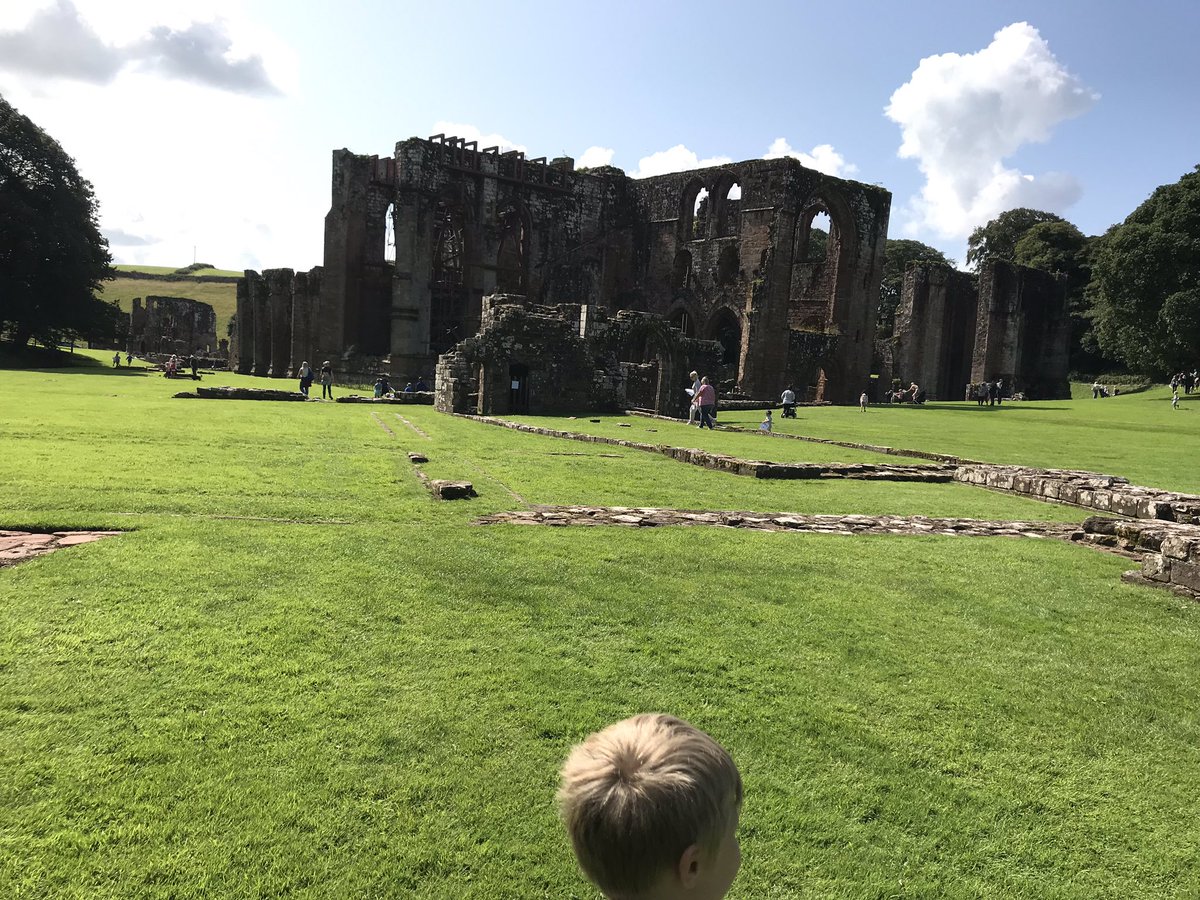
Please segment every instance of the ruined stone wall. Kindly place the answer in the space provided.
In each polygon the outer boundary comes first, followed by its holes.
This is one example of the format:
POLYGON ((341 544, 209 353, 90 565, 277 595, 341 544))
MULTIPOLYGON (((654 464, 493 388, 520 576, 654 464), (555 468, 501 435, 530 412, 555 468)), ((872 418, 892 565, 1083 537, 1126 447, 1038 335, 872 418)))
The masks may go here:
POLYGON ((343 360, 343 356, 325 357, 320 355, 321 339, 319 329, 321 307, 320 294, 323 269, 316 267, 308 272, 296 273, 289 269, 270 269, 260 273, 247 269, 237 285, 236 371, 262 377, 291 378, 305 359, 317 367, 324 358, 343 360))
POLYGON ((836 348, 820 362, 829 400, 855 402, 870 374, 874 327, 890 203, 888 191, 811 172, 792 159, 750 161, 637 181, 649 234, 645 287, 650 310, 690 324, 690 333, 712 340, 738 331, 737 381, 745 392, 760 396, 778 395, 797 371, 811 368, 813 360, 793 359, 791 353, 805 350, 809 342, 791 340, 789 331, 836 337, 836 348), (833 228, 826 255, 817 262, 805 256, 809 224, 818 212, 828 212, 833 228), (699 191, 709 192, 699 212, 694 207, 699 191), (728 197, 734 184, 741 190, 740 199, 728 197))
POLYGON ((981 268, 971 380, 975 382, 1002 379, 1007 387, 1032 399, 1070 399, 1069 358, 1070 324, 1063 281, 1049 273, 997 260, 990 260, 981 268))
POLYGON ((392 371, 428 373, 437 357, 480 329, 485 295, 516 292, 543 305, 580 304, 591 308, 652 313, 674 322, 686 336, 725 342, 725 357, 710 374, 755 395, 776 396, 795 373, 819 367, 815 382, 835 402, 853 402, 868 378, 890 200, 888 191, 808 171, 793 159, 757 160, 636 181, 611 166, 577 172, 568 158, 547 161, 442 135, 399 142, 391 159, 334 151, 330 209, 325 220, 325 258, 317 302, 285 301, 285 281, 265 290, 269 309, 258 316, 258 289, 248 280, 245 303, 256 327, 239 331, 239 359, 253 358, 252 371, 280 373, 285 341, 292 366, 300 346, 311 348, 300 356, 385 360, 392 371), (832 224, 827 253, 818 261, 805 255, 812 216, 827 211, 832 224), (791 332, 822 336, 822 359, 792 358, 813 342, 792 339, 791 332), (394 233, 394 262, 388 258, 385 235, 390 220, 394 233), (701 190, 709 197, 695 207, 701 190))
POLYGON ((708 367, 720 352, 716 344, 686 338, 654 316, 634 311, 621 311, 611 319, 603 309, 571 304, 543 307, 517 295, 494 295, 484 299, 480 331, 439 358, 435 380, 435 405, 443 411, 494 414, 522 413, 555 414, 585 410, 610 410, 635 405, 675 415, 686 408, 689 367, 708 367))
POLYGON ((929 264, 913 264, 905 273, 901 303, 897 310, 892 371, 905 384, 915 382, 925 388, 930 400, 963 400, 966 383, 971 380, 972 352, 976 330, 977 294, 972 277, 967 273, 929 264))
POLYGON ((220 353, 220 345, 216 333, 216 315, 212 305, 187 298, 148 296, 143 303, 141 298, 134 298, 129 319, 129 349, 140 354, 164 354, 216 356, 220 353))
POLYGON ((392 313, 390 351, 393 363, 417 369, 479 328, 483 297, 496 291, 519 293, 547 306, 565 302, 638 308, 631 234, 636 208, 627 179, 608 169, 596 174, 575 174, 571 160, 527 160, 520 154, 482 151, 455 139, 428 141, 413 138, 396 145, 396 267, 391 296, 392 313))
POLYGON ((345 354, 378 355, 386 353, 391 301, 390 292, 394 266, 385 260, 385 219, 395 188, 395 160, 354 154, 345 149, 333 151, 331 205, 325 219, 324 272, 314 326, 318 346, 313 355, 325 358, 340 358, 345 354))

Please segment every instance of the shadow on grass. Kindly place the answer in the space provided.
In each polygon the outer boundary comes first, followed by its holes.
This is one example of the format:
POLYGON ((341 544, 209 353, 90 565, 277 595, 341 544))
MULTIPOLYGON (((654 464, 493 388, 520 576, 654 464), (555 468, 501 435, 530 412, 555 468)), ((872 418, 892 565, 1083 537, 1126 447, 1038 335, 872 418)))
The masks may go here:
POLYGON ((8 345, 0 347, 0 370, 51 370, 63 374, 98 374, 142 377, 152 374, 157 374, 157 370, 146 367, 114 367, 109 364, 85 355, 72 353, 55 348, 46 348, 31 346, 18 350, 8 345))
POLYGON ((942 411, 948 411, 967 412, 977 414, 995 414, 1008 410, 1015 410, 1023 412, 1066 411, 1071 407, 1051 406, 1031 406, 1026 403, 1010 401, 998 406, 979 406, 973 403, 964 402, 960 403, 930 402, 921 405, 903 404, 873 404, 868 411, 889 410, 905 410, 936 409, 942 411))

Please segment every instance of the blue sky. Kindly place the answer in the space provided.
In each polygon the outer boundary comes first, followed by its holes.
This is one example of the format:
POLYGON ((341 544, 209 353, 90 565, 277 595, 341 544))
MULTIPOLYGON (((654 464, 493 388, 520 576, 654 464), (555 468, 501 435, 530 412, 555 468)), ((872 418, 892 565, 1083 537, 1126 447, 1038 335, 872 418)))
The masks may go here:
POLYGON ((961 260, 970 229, 1010 206, 1031 205, 1059 213, 1093 235, 1122 220, 1158 185, 1175 181, 1200 161, 1200 119, 1194 86, 1200 82, 1200 4, 1193 2, 990 2, 616 2, 601 6, 522 2, 390 3, 366 0, 316 5, 267 0, 6 0, 0 11, 0 92, 61 142, 95 186, 117 261, 182 266, 197 257, 225 268, 319 265, 333 148, 389 155, 397 140, 447 130, 522 147, 532 156, 568 155, 645 175, 720 158, 740 160, 787 152, 831 173, 885 186, 893 193, 890 236, 920 239, 961 260))

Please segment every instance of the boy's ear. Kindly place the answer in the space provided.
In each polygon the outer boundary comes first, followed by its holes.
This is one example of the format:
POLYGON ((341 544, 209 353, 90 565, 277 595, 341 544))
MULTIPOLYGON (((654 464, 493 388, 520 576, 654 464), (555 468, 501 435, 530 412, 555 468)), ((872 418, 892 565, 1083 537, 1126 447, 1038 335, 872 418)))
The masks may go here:
POLYGON ((677 866, 676 874, 682 887, 689 889, 693 887, 700 875, 701 865, 701 847, 697 844, 692 844, 687 847, 680 856, 677 866))

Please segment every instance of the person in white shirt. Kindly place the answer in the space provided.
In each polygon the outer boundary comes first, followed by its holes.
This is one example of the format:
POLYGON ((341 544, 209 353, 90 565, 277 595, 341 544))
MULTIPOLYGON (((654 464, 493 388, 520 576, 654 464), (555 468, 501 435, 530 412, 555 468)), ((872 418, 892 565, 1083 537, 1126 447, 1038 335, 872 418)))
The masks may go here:
POLYGON ((781 404, 783 408, 782 416, 785 418, 795 418, 795 410, 796 400, 794 391, 789 387, 782 393, 781 400, 781 404))

